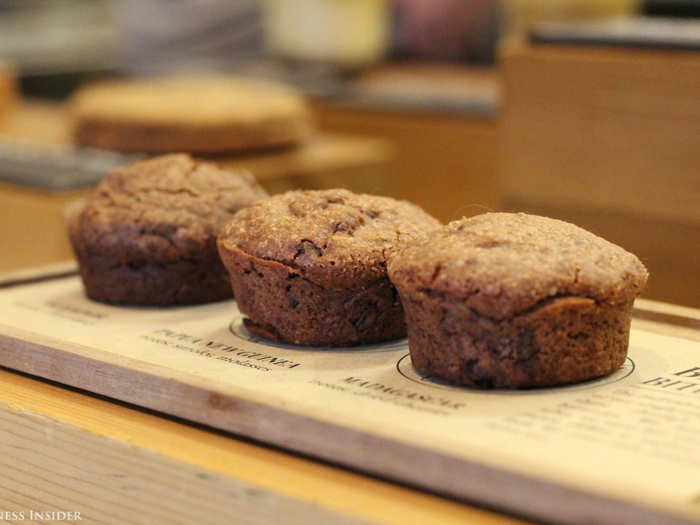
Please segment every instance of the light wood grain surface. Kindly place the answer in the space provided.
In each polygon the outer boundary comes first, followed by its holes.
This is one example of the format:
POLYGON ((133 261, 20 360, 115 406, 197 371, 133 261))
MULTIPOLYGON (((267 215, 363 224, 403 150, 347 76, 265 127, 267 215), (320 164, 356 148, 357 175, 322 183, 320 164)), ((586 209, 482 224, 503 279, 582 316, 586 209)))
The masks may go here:
POLYGON ((0 500, 9 509, 76 510, 100 523, 154 523, 156 518, 175 523, 221 523, 224 519, 239 523, 355 523, 364 522, 402 524, 411 523, 467 523, 492 524, 523 523, 517 520, 350 472, 168 419, 3 370, 0 374, 0 444, 3 479, 0 483, 0 500))

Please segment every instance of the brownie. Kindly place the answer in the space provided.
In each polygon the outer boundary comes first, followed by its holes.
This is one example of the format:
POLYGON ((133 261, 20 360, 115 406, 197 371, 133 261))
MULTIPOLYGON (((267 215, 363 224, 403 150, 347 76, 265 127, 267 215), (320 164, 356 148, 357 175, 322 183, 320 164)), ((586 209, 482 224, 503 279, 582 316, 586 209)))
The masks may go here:
POLYGON ((73 139, 77 144, 113 150, 150 153, 187 152, 209 154, 267 149, 288 146, 303 142, 310 136, 312 129, 309 111, 302 97, 291 89, 273 83, 222 75, 196 77, 189 76, 107 81, 88 85, 78 90, 70 101, 73 139))
POLYGON ((647 271, 637 257, 617 246, 577 226, 559 220, 524 214, 488 213, 471 218, 458 220, 406 247, 392 259, 388 267, 389 276, 398 290, 406 313, 410 353, 414 367, 423 373, 452 383, 482 387, 524 387, 547 386, 583 381, 610 373, 622 365, 627 354, 632 304, 647 282, 647 271))
POLYGON ((233 172, 223 170, 212 164, 197 161, 186 154, 164 156, 137 162, 128 167, 112 172, 101 181, 94 193, 83 202, 67 210, 67 221, 70 240, 78 262, 86 293, 91 298, 105 303, 139 305, 181 305, 221 300, 232 296, 227 274, 218 256, 216 245, 216 237, 221 227, 237 210, 267 196, 249 173, 243 171, 233 172))
POLYGON ((402 306, 386 272, 386 261, 399 247, 425 232, 440 227, 438 221, 413 204, 384 197, 353 194, 345 189, 318 191, 295 191, 271 197, 237 213, 225 227, 218 241, 221 257, 229 272, 239 309, 247 316, 246 325, 251 332, 273 340, 313 346, 347 346, 378 342, 404 337, 406 330, 402 306))

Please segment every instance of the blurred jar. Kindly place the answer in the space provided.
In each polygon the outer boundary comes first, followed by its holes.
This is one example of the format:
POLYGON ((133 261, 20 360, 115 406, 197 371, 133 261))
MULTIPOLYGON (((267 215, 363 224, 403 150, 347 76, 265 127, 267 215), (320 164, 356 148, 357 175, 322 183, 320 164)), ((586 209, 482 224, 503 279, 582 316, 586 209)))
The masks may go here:
POLYGON ((500 8, 498 0, 393 0, 394 12, 394 39, 396 56, 400 57, 432 60, 465 61, 488 63, 493 61, 496 42, 499 38, 500 8))
POLYGON ((389 39, 389 8, 387 0, 266 0, 264 4, 265 8, 265 34, 267 47, 272 53, 291 59, 325 62, 346 67, 359 67, 379 61, 386 55, 389 39))
POLYGON ((602 18, 626 15, 639 11, 639 0, 502 0, 505 14, 506 23, 504 30, 506 40, 521 39, 534 26, 542 22, 602 18))

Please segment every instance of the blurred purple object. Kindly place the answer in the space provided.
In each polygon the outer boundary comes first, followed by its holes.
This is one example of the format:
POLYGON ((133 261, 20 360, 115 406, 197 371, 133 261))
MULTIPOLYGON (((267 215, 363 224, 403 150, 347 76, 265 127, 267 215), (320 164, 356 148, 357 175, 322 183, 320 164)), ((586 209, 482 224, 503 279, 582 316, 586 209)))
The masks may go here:
POLYGON ((498 34, 499 4, 498 0, 393 0, 395 17, 395 45, 397 53, 402 56, 448 60, 470 59, 480 61, 492 61, 498 34))

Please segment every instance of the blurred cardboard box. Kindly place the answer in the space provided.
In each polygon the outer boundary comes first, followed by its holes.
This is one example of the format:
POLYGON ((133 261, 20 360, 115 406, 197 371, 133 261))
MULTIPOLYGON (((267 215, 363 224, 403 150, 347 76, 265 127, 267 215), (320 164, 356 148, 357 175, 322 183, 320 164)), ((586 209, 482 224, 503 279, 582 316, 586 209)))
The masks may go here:
POLYGON ((10 108, 15 104, 17 97, 16 75, 13 67, 8 63, 0 60, 0 120, 4 117, 10 108))
POLYGON ((505 104, 502 118, 501 203, 504 208, 538 213, 569 220, 591 230, 639 255, 652 273, 645 295, 650 298, 700 306, 700 52, 621 47, 539 44, 510 49, 504 55, 505 104))

